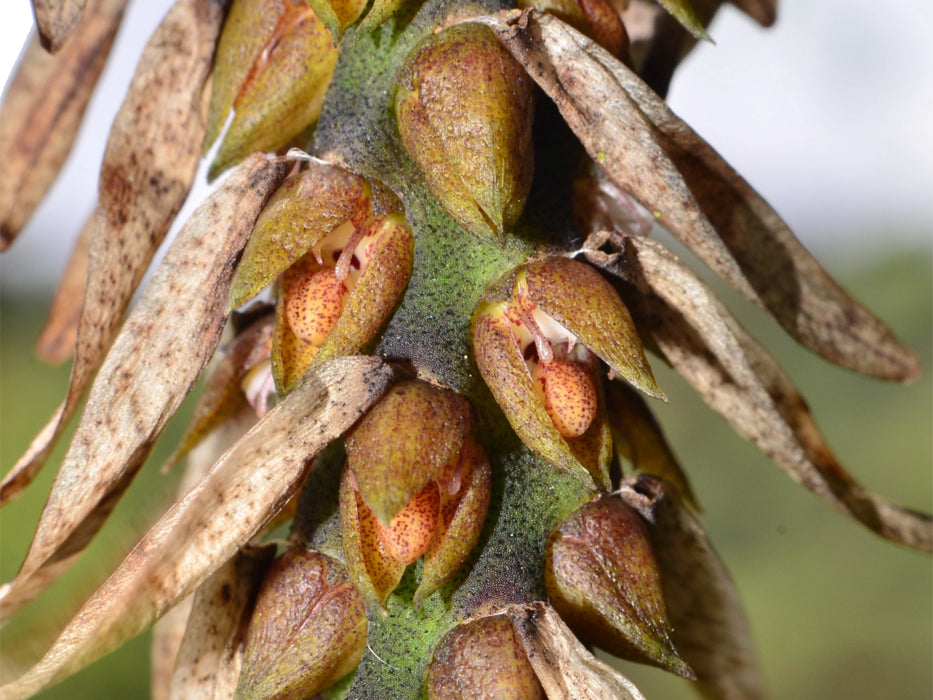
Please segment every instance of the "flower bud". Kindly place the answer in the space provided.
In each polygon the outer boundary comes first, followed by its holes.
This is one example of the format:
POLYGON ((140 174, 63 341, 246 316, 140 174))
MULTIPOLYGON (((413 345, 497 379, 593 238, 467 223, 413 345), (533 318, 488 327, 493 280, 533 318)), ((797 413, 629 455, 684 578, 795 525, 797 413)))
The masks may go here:
POLYGON ((286 699, 311 697, 328 688, 358 665, 366 646, 367 622, 363 600, 338 562, 322 554, 297 547, 288 551, 273 563, 261 586, 249 627, 241 675, 235 698, 246 700, 286 699))
POLYGON ((632 508, 616 497, 602 497, 584 506, 573 513, 551 534, 546 547, 545 585, 552 605, 583 642, 598 646, 615 655, 654 664, 685 677, 694 678, 693 670, 678 656, 671 640, 671 627, 667 619, 658 570, 645 522, 632 508))
POLYGON ((472 700, 476 698, 492 698, 504 700, 543 700, 546 696, 534 670, 514 630, 511 619, 505 615, 492 615, 461 623, 446 635, 435 652, 426 678, 426 693, 428 700, 472 700))
POLYGON ((395 98, 395 111, 402 143, 424 176, 427 186, 447 212, 465 229, 484 240, 499 241, 504 233, 513 226, 524 209, 533 173, 532 125, 534 114, 534 83, 486 26, 464 22, 429 36, 411 55, 399 74, 395 98))
POLYGON ((465 561, 483 529, 491 491, 491 473, 484 451, 472 436, 472 410, 467 400, 457 394, 415 380, 396 385, 363 419, 346 441, 348 460, 341 484, 340 507, 343 544, 349 572, 367 599, 383 607, 400 580, 406 566, 425 556, 422 579, 413 599, 416 606, 446 583, 465 561))
POLYGON ((354 473, 362 498, 385 526, 431 480, 437 477, 450 462, 457 460, 466 438, 472 431, 472 409, 467 399, 449 390, 439 388, 421 381, 410 380, 398 383, 377 402, 346 439, 346 447, 349 469, 354 473))
POLYGON ((549 416, 560 434, 566 438, 578 437, 587 431, 596 415, 597 409, 597 394, 586 367, 578 363, 553 359, 550 363, 535 363, 532 374, 536 390, 549 416))
POLYGON ((317 119, 336 64, 337 52, 331 33, 303 0, 240 0, 224 27, 218 47, 214 89, 209 107, 209 134, 218 134, 232 106, 234 117, 209 172, 211 179, 254 151, 275 151, 289 144, 317 119), (270 16, 278 17, 270 32, 270 16))
POLYGON ((333 268, 323 267, 315 271, 306 269, 298 270, 292 279, 285 305, 285 313, 289 327, 294 335, 302 341, 320 347, 332 330, 343 310, 345 300, 349 293, 345 281, 337 279, 333 268))

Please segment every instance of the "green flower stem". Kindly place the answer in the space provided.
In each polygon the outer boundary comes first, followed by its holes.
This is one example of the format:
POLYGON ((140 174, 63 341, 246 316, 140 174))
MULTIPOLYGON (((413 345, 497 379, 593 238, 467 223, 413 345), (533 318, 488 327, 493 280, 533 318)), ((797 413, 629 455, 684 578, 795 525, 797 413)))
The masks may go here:
MULTIPOLYGON (((493 493, 486 526, 473 555, 455 580, 425 601, 422 611, 416 611, 411 601, 420 576, 420 561, 410 568, 388 604, 388 616, 370 612, 369 648, 352 682, 333 693, 358 698, 390 697, 399 699, 421 697, 426 667, 441 636, 464 617, 509 603, 544 598, 543 569, 546 539, 558 521, 590 498, 592 488, 530 453, 514 434, 479 375, 471 356, 471 317, 487 286, 533 255, 555 247, 567 248, 573 236, 567 206, 569 195, 568 183, 550 173, 565 173, 573 169, 547 166, 568 149, 556 148, 561 136, 542 136, 536 126, 540 155, 535 185, 525 216, 502 248, 471 236, 449 217, 432 196, 399 142, 391 110, 395 73, 410 49, 427 33, 442 22, 453 2, 429 0, 409 21, 391 22, 367 36, 347 31, 333 82, 315 136, 315 153, 336 153, 350 168, 386 183, 402 198, 416 238, 414 272, 403 299, 375 352, 470 397, 479 415, 479 434, 493 467, 493 493), (536 221, 551 225, 547 232, 536 221)), ((476 4, 476 13, 497 11, 498 4, 476 4)), ((333 529, 325 526, 314 539, 325 540, 324 532, 333 529)))

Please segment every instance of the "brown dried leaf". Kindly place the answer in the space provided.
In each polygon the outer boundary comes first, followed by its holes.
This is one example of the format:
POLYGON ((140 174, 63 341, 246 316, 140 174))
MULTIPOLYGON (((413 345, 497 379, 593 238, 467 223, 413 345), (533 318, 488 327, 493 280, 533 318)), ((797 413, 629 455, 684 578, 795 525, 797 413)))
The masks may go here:
POLYGON ((48 51, 52 53, 59 51, 81 22, 87 0, 33 0, 33 10, 43 47, 48 51))
POLYGON ((218 343, 225 319, 226 300, 233 268, 264 201, 285 174, 289 163, 256 155, 250 158, 197 210, 176 239, 113 346, 91 390, 86 409, 56 479, 22 569, 0 598, 0 611, 5 616, 20 606, 19 591, 43 567, 62 557, 79 552, 93 536, 146 457, 152 445, 199 376, 218 343))
MULTIPOLYGON (((29 482, 48 455, 61 431, 75 410, 98 365, 114 337, 136 287, 188 193, 197 169, 204 132, 204 87, 223 16, 223 0, 178 0, 151 38, 142 55, 127 96, 112 127, 101 171, 94 235, 89 255, 90 261, 71 381, 60 418, 42 432, 50 438, 43 444, 36 441, 14 468, 15 480, 29 482)), ((11 480, 9 476, 0 487, 0 501, 11 480)))
MULTIPOLYGON (((189 596, 174 607, 153 626, 150 680, 151 700, 169 700, 172 678, 179 649, 185 633, 185 629, 193 601, 193 596, 189 596)), ((238 413, 224 422, 189 453, 177 493, 180 497, 193 488, 207 473, 228 447, 236 442, 255 425, 257 419, 253 409, 246 407, 238 413)))
POLYGON ((673 367, 693 386, 708 405, 723 415, 740 435, 754 443, 794 479, 843 512, 888 539, 926 551, 933 550, 933 523, 928 515, 905 509, 867 492, 838 463, 818 431, 802 397, 771 356, 745 332, 707 286, 696 275, 661 246, 647 239, 625 238, 625 254, 613 257, 594 251, 586 254, 590 261, 613 271, 639 290, 632 298, 656 343, 673 367), (626 264, 617 264, 624 255, 626 264))
POLYGON ((593 656, 577 639, 552 608, 545 603, 538 602, 526 605, 511 605, 501 611, 511 619, 518 638, 542 685, 549 700, 605 700, 610 697, 619 700, 644 700, 644 697, 630 680, 593 656))
POLYGON ((483 19, 554 101, 591 156, 602 164, 613 181, 654 212, 657 219, 722 277, 751 300, 765 308, 800 342, 842 367, 881 378, 902 381, 917 378, 920 369, 917 357, 897 340, 886 326, 840 288, 802 245, 776 213, 705 141, 669 110, 663 100, 623 64, 558 19, 531 10, 518 16, 501 14, 483 19))
POLYGON ((633 477, 626 480, 620 491, 622 499, 641 509, 647 507, 650 513, 648 530, 661 574, 661 582, 669 617, 673 627, 673 638, 679 652, 695 671, 700 693, 711 700, 756 700, 765 696, 751 635, 738 592, 729 574, 700 524, 685 506, 673 487, 651 477, 633 477))
POLYGON ((313 456, 352 425, 392 382, 393 372, 377 358, 350 357, 333 360, 309 371, 292 393, 266 415, 248 434, 223 455, 207 476, 163 516, 76 615, 43 658, 21 678, 0 688, 0 695, 6 700, 25 698, 77 671, 142 631, 191 592, 253 537, 293 495, 305 476, 313 456))
POLYGON ((152 629, 152 641, 150 657, 150 700, 169 700, 172 678, 176 659, 184 635, 194 596, 190 596, 179 603, 156 622, 152 629))
POLYGON ((5 92, 0 115, 0 191, 0 250, 4 250, 12 243, 56 177, 71 149, 89 99, 105 63, 128 0, 92 0, 80 29, 60 53, 53 56, 40 46, 35 36, 31 37, 21 61, 5 92))
POLYGON ((276 545, 268 545, 260 547, 245 547, 204 581, 194 593, 192 606, 171 681, 170 697, 182 700, 197 698, 204 700, 224 700, 233 696, 242 666, 246 628, 258 588, 265 572, 275 555, 276 545))
POLYGON ((70 358, 74 353, 83 297, 84 287, 87 275, 89 249, 94 232, 94 217, 90 216, 79 235, 52 302, 48 319, 37 341, 37 354, 43 361, 53 364, 59 364, 70 358))

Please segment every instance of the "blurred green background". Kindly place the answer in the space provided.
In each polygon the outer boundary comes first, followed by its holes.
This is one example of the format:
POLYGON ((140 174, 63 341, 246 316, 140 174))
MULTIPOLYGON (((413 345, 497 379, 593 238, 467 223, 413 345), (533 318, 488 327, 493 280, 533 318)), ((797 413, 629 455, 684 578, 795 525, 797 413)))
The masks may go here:
MULTIPOLYGON (((703 521, 736 580, 746 605, 768 685, 774 698, 925 698, 933 696, 933 571, 929 557, 889 544, 843 517, 793 483, 705 407, 682 381, 655 362, 660 383, 672 400, 658 414, 693 483, 706 512, 703 521)), ((926 373, 919 383, 906 387, 882 384, 838 369, 800 349, 760 313, 729 295, 741 318, 783 362, 804 393, 841 461, 868 487, 911 507, 930 510, 933 491, 933 393, 930 376, 933 316, 933 258, 928 247, 857 261, 827 260, 834 274, 920 354, 926 373)), ((108 524, 73 570, 2 632, 3 680, 42 651, 56 630, 166 506, 178 475, 161 476, 158 469, 184 425, 184 414, 171 423, 168 432, 108 524)), ((47 300, 4 293, 0 302, 0 470, 7 472, 64 395, 69 369, 44 367, 33 357, 32 344, 44 320, 47 300)), ((45 694, 41 698, 147 698, 149 635, 145 635, 45 694)), ((0 577, 12 578, 24 554, 65 444, 65 439, 28 493, 0 512, 0 577)), ((647 667, 622 662, 621 666, 649 698, 693 697, 686 682, 647 667)))

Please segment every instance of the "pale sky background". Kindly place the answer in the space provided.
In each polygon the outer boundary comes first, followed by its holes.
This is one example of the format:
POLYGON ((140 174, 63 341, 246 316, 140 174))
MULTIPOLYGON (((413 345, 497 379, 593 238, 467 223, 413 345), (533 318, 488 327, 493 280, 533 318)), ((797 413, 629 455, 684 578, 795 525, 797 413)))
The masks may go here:
MULTIPOLYGON (((673 109, 699 132, 776 207, 803 241, 825 259, 870 255, 881 243, 930 247, 933 240, 933 2, 922 0, 782 0, 777 25, 765 31, 727 4, 710 29, 717 44, 698 48, 676 74, 669 97, 673 109)), ((63 268, 73 239, 93 205, 99 164, 109 128, 144 44, 171 2, 167 0, 138 0, 131 4, 98 91, 92 100, 77 145, 60 178, 18 241, 0 259, 3 288, 49 286, 63 268)), ((0 16, 0 73, 6 81, 33 22, 29 0, 4 0, 0 16)), ((197 202, 204 194, 197 192, 188 200, 197 202)))

